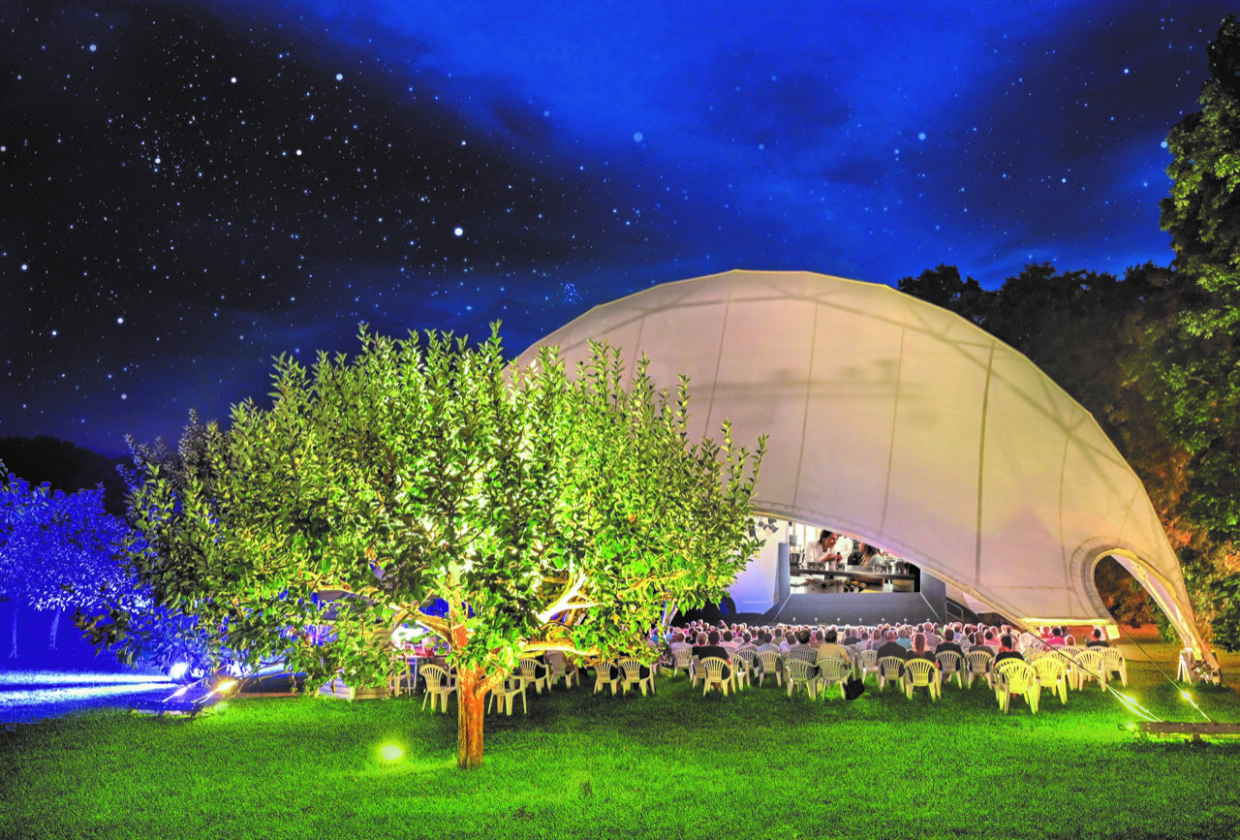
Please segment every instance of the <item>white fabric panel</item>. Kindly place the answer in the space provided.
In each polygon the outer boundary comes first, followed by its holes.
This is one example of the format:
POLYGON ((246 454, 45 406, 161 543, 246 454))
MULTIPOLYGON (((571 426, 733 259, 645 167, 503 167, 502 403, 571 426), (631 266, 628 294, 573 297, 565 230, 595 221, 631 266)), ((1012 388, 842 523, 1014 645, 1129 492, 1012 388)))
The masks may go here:
POLYGON ((778 552, 781 536, 778 532, 769 534, 759 530, 759 536, 765 537, 763 545, 748 565, 737 577, 728 590, 738 612, 766 612, 775 601, 777 579, 778 552))
MULTIPOLYGON (((752 446, 763 432, 771 437, 756 499, 761 512, 824 524, 904 556, 1012 618, 1110 620, 1092 584, 1096 559, 1116 549, 1135 557, 1160 579, 1185 616, 1192 616, 1178 562, 1138 479, 1088 413, 1022 355, 950 312, 882 286, 809 273, 737 271, 662 285, 596 308, 539 342, 559 346, 569 362, 586 356, 590 338, 620 346, 629 365, 644 352, 657 384, 674 392, 677 373, 691 376, 691 434, 716 434, 724 416, 732 419, 736 441, 752 446)), ((1190 644, 1205 647, 1192 628, 1190 644)))

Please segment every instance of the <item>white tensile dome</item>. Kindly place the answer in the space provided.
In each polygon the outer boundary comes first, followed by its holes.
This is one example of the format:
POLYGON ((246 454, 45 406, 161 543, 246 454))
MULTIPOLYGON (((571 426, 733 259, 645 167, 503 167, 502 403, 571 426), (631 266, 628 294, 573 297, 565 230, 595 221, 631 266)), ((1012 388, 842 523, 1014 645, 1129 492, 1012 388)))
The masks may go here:
POLYGON ((770 436, 755 505, 761 512, 836 529, 905 557, 995 610, 1027 625, 1111 621, 1094 585, 1094 566, 1111 554, 1131 569, 1162 604, 1188 646, 1213 660, 1194 627, 1181 569, 1141 482, 1088 413, 1025 357, 958 315, 888 287, 806 272, 733 271, 657 286, 591 310, 525 351, 518 363, 532 362, 539 345, 558 345, 567 363, 587 357, 591 338, 619 347, 629 372, 644 353, 656 384, 674 391, 679 373, 690 377, 692 435, 715 434, 725 416, 733 423, 734 440, 752 446, 763 432, 770 436))

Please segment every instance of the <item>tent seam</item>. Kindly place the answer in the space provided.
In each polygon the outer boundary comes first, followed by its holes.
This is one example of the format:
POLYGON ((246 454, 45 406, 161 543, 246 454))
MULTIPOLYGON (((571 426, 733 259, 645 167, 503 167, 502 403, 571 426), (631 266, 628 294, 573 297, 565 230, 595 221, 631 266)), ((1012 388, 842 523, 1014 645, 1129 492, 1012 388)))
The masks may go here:
POLYGON ((979 452, 977 494, 977 516, 975 550, 975 584, 980 585, 980 573, 982 550, 983 512, 985 458, 985 442, 989 407, 988 404, 994 357, 996 344, 992 343, 988 357, 987 369, 981 409, 981 421, 979 437, 979 452))

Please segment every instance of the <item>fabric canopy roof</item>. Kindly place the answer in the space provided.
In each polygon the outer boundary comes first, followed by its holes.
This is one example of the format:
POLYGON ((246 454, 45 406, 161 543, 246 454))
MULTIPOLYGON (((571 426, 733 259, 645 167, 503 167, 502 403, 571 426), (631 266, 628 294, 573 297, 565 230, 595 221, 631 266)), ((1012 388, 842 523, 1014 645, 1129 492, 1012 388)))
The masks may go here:
POLYGON ((1161 602, 1189 647, 1213 660, 1194 627, 1181 569, 1141 482, 1088 413, 1025 357, 956 314, 881 285, 804 272, 733 271, 654 287, 593 309, 525 351, 518 363, 532 362, 539 345, 556 345, 570 364, 586 357, 590 338, 620 348, 628 371, 647 355, 655 383, 674 391, 679 373, 690 377, 692 435, 716 434, 723 418, 732 420, 734 440, 752 447, 761 433, 770 435, 755 506, 765 513, 833 528, 905 557, 1005 615, 1026 624, 1111 621, 1094 585, 1094 564, 1109 553, 1131 568, 1161 602))

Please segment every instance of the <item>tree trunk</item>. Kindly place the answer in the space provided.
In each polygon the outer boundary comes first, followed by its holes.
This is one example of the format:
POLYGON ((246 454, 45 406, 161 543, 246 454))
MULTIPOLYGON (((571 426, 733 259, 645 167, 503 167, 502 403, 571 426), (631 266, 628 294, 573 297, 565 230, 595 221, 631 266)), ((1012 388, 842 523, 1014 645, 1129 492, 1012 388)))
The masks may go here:
POLYGON ((18 648, 17 644, 18 630, 18 600, 15 598, 11 600, 12 608, 11 648, 9 654, 9 658, 14 659, 18 658, 18 648))
POLYGON ((63 609, 57 608, 53 617, 51 625, 49 643, 49 650, 56 650, 56 645, 58 629, 58 625, 63 611, 63 609))
POLYGON ((470 670, 458 669, 458 769, 473 769, 481 766, 483 758, 483 729, 485 694, 479 691, 485 673, 477 669, 470 670))

